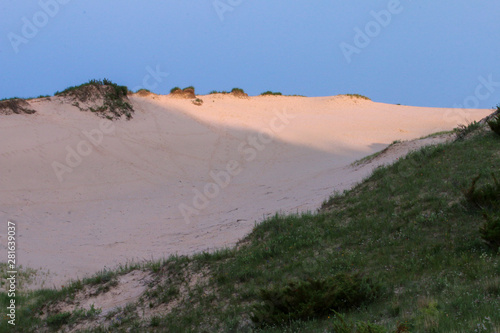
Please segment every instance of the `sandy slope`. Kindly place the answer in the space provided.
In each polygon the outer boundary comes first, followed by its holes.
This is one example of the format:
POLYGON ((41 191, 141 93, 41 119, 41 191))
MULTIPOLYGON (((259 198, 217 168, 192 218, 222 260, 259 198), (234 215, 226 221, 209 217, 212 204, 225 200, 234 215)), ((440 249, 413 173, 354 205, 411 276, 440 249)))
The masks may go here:
MULTIPOLYGON (((461 110, 396 106, 345 97, 262 97, 240 98, 218 95, 200 96, 204 101, 203 106, 195 106, 188 100, 154 96, 130 98, 136 111, 132 121, 105 122, 89 112, 83 112, 58 98, 31 101, 31 107, 38 112, 34 115, 0 115, 0 218, 5 228, 0 234, 1 251, 5 251, 7 220, 16 221, 18 226, 18 263, 47 272, 45 286, 59 286, 69 279, 132 260, 147 260, 175 253, 184 254, 231 245, 251 230, 255 222, 278 211, 287 212, 314 210, 334 191, 342 191, 367 176, 379 160, 363 166, 351 167, 353 161, 382 149, 396 139, 406 140, 453 128, 458 124, 481 119, 492 110, 461 110), (69 152, 80 150, 81 154, 66 161, 69 152), (60 169, 59 179, 54 170, 55 161, 60 169), (209 191, 208 198, 200 195, 205 189, 209 191), (85 132, 93 134, 94 145, 85 132)), ((391 162, 405 151, 404 147, 384 156, 384 163, 391 162)))

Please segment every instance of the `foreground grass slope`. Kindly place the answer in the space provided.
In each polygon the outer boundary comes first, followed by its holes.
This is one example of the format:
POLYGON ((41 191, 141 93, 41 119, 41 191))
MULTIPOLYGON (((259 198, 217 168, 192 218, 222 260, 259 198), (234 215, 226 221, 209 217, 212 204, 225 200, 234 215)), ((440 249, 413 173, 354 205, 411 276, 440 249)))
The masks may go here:
MULTIPOLYGON (((96 332, 267 332, 500 332, 500 253, 481 239, 480 229, 485 221, 482 213, 494 214, 498 206, 477 208, 465 200, 464 192, 471 187, 472 180, 481 175, 475 186, 480 189, 491 182, 491 173, 500 174, 500 137, 484 126, 468 134, 466 138, 449 144, 426 148, 410 154, 391 166, 377 169, 370 177, 350 191, 335 196, 326 201, 318 213, 295 216, 276 216, 262 223, 235 248, 189 257, 172 257, 164 261, 130 266, 117 271, 100 273, 91 279, 75 282, 59 291, 43 290, 18 296, 18 324, 15 329, 20 332, 65 330, 80 327, 81 331, 96 332), (60 305, 75 302, 77 294, 93 285, 95 293, 106 293, 116 286, 119 277, 133 270, 143 270, 151 273, 146 292, 133 303, 110 312, 101 313, 99 303, 90 309, 62 313, 60 305), (301 308, 300 315, 285 308, 291 304, 301 308), (332 297, 337 297, 341 304, 330 302, 332 297)), ((2 292, 0 299, 2 309, 7 305, 8 297, 2 292)), ((0 331, 8 331, 8 325, 2 320, 0 331)))

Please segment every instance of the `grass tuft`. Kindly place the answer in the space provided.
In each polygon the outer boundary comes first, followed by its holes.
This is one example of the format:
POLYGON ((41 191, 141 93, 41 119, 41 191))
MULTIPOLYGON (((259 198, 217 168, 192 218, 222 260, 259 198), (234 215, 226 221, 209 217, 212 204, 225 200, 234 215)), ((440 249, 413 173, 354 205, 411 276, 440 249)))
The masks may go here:
POLYGON ((335 315, 334 320, 332 327, 332 332, 339 333, 385 333, 388 331, 384 327, 366 322, 358 321, 359 322, 354 322, 348 319, 343 315, 334 311, 335 315))
POLYGON ((469 135, 478 129, 481 128, 481 124, 475 121, 467 125, 458 125, 456 129, 455 127, 456 136, 456 140, 462 140, 469 135))
POLYGON ((194 105, 201 106, 203 104, 203 100, 199 98, 197 98, 192 101, 192 102, 194 105))

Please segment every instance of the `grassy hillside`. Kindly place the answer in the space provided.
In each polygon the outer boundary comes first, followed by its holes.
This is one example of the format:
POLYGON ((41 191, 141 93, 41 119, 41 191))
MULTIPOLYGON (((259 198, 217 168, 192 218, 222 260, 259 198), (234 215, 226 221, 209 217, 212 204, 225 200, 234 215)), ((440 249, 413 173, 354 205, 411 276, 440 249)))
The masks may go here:
MULTIPOLYGON (((172 257, 165 261, 129 266, 114 272, 103 272, 90 279, 75 282, 59 291, 39 291, 17 298, 22 307, 18 311, 18 331, 55 331, 78 326, 84 331, 95 332, 119 331, 150 332, 500 332, 500 251, 482 239, 480 231, 485 222, 484 212, 493 220, 498 211, 499 187, 495 187, 492 173, 500 177, 500 137, 486 127, 475 126, 476 130, 454 143, 425 148, 410 154, 391 166, 377 169, 369 178, 351 190, 327 200, 319 212, 297 216, 276 216, 262 223, 235 248, 191 257, 172 257), (145 293, 132 304, 111 312, 101 313, 99 303, 92 308, 61 312, 61 306, 77 302, 81 294, 97 295, 111 292, 120 285, 120 277, 134 270, 142 270, 150 273, 145 293), (489 197, 489 201, 477 201, 479 206, 465 199, 464 191, 477 194, 476 198, 489 197), (471 189, 472 181, 480 175, 475 187, 471 189)), ((8 300, 6 294, 0 294, 1 307, 5 308, 8 300)), ((7 324, 2 320, 0 331, 7 331, 7 324)))

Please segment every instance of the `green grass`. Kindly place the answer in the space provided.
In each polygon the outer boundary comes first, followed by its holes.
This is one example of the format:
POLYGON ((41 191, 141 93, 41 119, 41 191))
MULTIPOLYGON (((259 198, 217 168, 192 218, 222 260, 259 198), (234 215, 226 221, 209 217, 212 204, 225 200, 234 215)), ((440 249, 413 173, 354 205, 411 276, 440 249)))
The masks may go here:
POLYGON ((475 131, 481 127, 481 124, 475 121, 467 125, 460 125, 456 128, 455 129, 457 136, 456 140, 461 140, 468 136, 470 134, 475 131))
POLYGON ((21 99, 23 98, 16 97, 12 97, 10 98, 6 98, 0 99, 0 102, 5 101, 20 99, 21 99))
POLYGON ((340 96, 347 96, 353 98, 358 98, 368 100, 372 101, 371 100, 371 99, 365 96, 358 94, 344 94, 340 96))
POLYGON ((199 98, 197 98, 191 102, 194 103, 192 104, 199 106, 201 106, 203 104, 203 100, 199 98))
POLYGON ((170 93, 174 93, 178 91, 181 92, 186 92, 188 90, 193 90, 193 91, 195 90, 194 86, 190 86, 186 87, 183 89, 180 88, 176 86, 177 87, 172 88, 170 91, 170 93))
MULTIPOLYGON (((498 171, 500 164, 500 137, 491 131, 479 131, 463 140, 425 148, 412 153, 390 166, 376 169, 372 175, 352 189, 327 200, 319 212, 299 215, 277 215, 261 223, 235 248, 220 250, 213 253, 201 253, 191 257, 177 256, 143 266, 130 267, 115 274, 140 268, 151 271, 154 277, 145 294, 135 305, 119 309, 111 316, 119 319, 110 324, 113 331, 162 332, 336 332, 471 332, 484 325, 489 333, 500 329, 500 254, 482 240, 480 231, 485 222, 482 209, 473 206, 466 200, 464 193, 478 174, 484 175, 475 182, 476 189, 482 189, 492 183, 491 174, 498 171), (269 290, 277 292, 275 299, 287 300, 280 295, 293 295, 293 286, 300 285, 305 295, 336 287, 340 282, 330 280, 339 275, 360 276, 371 281, 380 291, 367 302, 329 312, 324 310, 278 322, 271 321, 259 327, 251 320, 259 306, 265 306, 264 294, 269 290), (172 306, 170 311, 163 311, 150 318, 142 320, 140 306, 156 309, 167 304, 172 306), (311 279, 329 282, 313 289, 306 285, 311 279)), ((106 284, 114 279, 101 271, 100 277, 74 283, 60 291, 43 290, 21 296, 19 331, 34 331, 33 327, 45 327, 49 323, 34 316, 47 303, 69 298, 87 284, 106 284)), ((314 304, 323 297, 308 297, 296 304, 314 304)), ((7 301, 5 294, 0 294, 0 307, 4 307, 7 301)), ((105 327, 88 331, 105 332, 105 327)), ((0 329, 7 328, 2 321, 0 329)))
POLYGON ((260 303, 255 304, 252 320, 260 326, 279 325, 290 321, 305 320, 316 318, 326 317, 333 311, 339 311, 358 307, 377 298, 379 291, 378 287, 358 274, 344 273, 322 279, 315 279, 311 278, 301 281, 293 281, 284 286, 273 287, 268 289, 260 289, 260 303))
POLYGON ((456 129, 449 131, 443 131, 432 133, 428 135, 420 137, 419 139, 424 139, 437 137, 442 135, 446 135, 456 133, 456 129))
POLYGON ((239 93, 243 94, 244 92, 244 90, 240 88, 233 88, 231 91, 231 93, 239 93))
POLYGON ((278 96, 282 96, 282 93, 281 92, 277 92, 267 91, 262 93, 261 92, 261 96, 271 95, 278 96))
POLYGON ((94 318, 102 312, 100 309, 96 309, 93 304, 92 304, 89 310, 81 309, 77 309, 72 312, 62 312, 47 316, 46 322, 48 327, 54 329, 59 329, 63 325, 68 325, 74 324, 81 320, 90 319, 94 318))
POLYGON ((382 150, 378 152, 376 152, 361 159, 356 161, 351 164, 352 166, 356 166, 364 164, 369 162, 386 152, 392 147, 397 144, 402 142, 399 140, 395 140, 388 146, 382 150))
POLYGON ((52 96, 48 95, 40 95, 36 97, 32 97, 22 98, 16 97, 6 98, 0 99, 0 102, 5 101, 20 99, 21 100, 29 100, 45 98, 49 98, 52 96))
MULTIPOLYGON (((233 88, 230 92, 226 91, 221 91, 213 90, 208 93, 210 94, 220 94, 239 93, 245 93, 243 89, 239 88, 233 88)), ((277 92, 267 91, 260 94, 261 96, 270 95, 282 96, 284 95, 280 92, 277 92)), ((283 96, 298 97, 307 97, 303 95, 294 94, 292 95, 285 95, 283 96)))
POLYGON ((230 92, 223 90, 225 91, 221 91, 213 90, 209 92, 209 96, 211 94, 221 94, 238 93, 243 94, 245 93, 243 89, 239 88, 233 88, 230 92))
POLYGON ((58 90, 54 95, 56 96, 61 95, 65 95, 72 92, 75 92, 85 87, 90 86, 108 86, 112 87, 114 91, 113 95, 117 97, 117 98, 127 96, 128 90, 127 86, 122 86, 112 82, 113 81, 106 79, 100 80, 93 79, 86 83, 76 86, 71 86, 60 92, 58 90))

